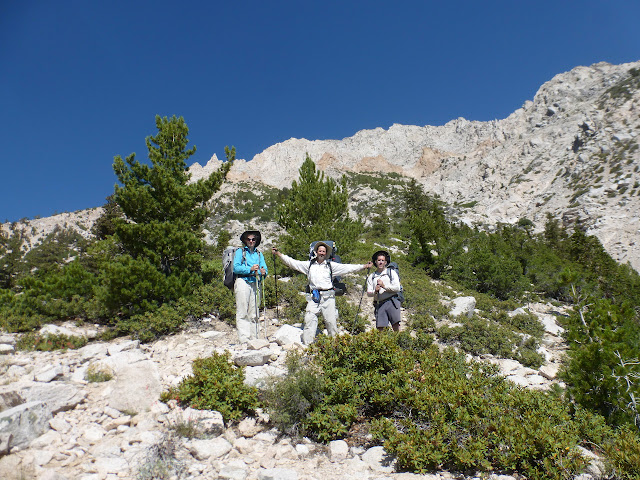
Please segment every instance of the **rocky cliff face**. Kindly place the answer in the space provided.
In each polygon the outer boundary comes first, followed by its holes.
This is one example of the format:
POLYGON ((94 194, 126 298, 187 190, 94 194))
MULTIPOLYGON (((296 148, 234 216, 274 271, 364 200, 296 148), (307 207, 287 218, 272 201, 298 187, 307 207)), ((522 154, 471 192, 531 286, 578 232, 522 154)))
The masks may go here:
MULTIPOLYGON (((579 67, 556 76, 540 88, 535 97, 505 119, 486 122, 470 121, 460 118, 441 126, 424 126, 394 125, 388 129, 364 130, 342 140, 319 140, 293 139, 271 146, 248 162, 236 161, 229 178, 233 182, 253 179, 278 188, 291 186, 307 153, 327 175, 337 177, 344 172, 395 172, 414 178, 448 203, 473 204, 462 216, 467 223, 489 228, 499 222, 512 223, 523 217, 533 220, 538 230, 543 228, 547 213, 561 219, 567 227, 577 224, 599 238, 609 253, 619 261, 640 269, 639 215, 640 175, 640 153, 637 136, 640 129, 640 62, 619 65, 600 63, 587 67, 579 67)), ((220 162, 215 155, 205 167, 195 164, 192 170, 195 179, 218 166, 220 162)))

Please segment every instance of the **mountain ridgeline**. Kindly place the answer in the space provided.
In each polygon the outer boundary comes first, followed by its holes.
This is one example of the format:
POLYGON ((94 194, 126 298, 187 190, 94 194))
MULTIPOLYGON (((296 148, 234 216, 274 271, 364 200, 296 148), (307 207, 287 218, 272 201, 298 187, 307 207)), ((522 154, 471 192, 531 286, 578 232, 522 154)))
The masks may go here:
MULTIPOLYGON (((442 126, 415 126, 395 124, 388 129, 363 130, 343 140, 319 140, 293 139, 271 146, 248 162, 236 161, 222 190, 225 194, 250 181, 281 189, 290 187, 307 153, 328 176, 337 178, 346 173, 376 172, 380 174, 393 173, 415 179, 428 191, 450 205, 465 205, 458 218, 470 225, 491 229, 498 224, 514 224, 524 217, 534 223, 534 231, 542 231, 548 213, 570 229, 577 225, 588 234, 596 236, 614 259, 640 270, 640 171, 640 153, 637 136, 640 131, 640 61, 621 65, 601 63, 559 74, 541 87, 535 97, 505 119, 482 122, 455 119, 442 126)), ((221 161, 214 155, 205 167, 195 164, 191 167, 192 178, 196 179, 219 167, 221 161)))

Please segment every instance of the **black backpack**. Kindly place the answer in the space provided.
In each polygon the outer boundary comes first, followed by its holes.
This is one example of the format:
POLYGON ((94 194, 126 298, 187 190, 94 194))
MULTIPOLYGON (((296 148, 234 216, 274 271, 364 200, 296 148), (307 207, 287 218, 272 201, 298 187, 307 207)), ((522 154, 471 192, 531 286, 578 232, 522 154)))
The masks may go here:
MULTIPOLYGON (((328 264, 334 290, 336 296, 340 296, 346 294, 346 285, 342 282, 340 276, 334 277, 332 270, 332 262, 341 263, 341 259, 337 254, 337 245, 332 241, 315 241, 310 244, 309 251, 310 267, 316 260, 315 245, 320 242, 328 245, 331 249, 331 255, 325 260, 328 264)), ((306 293, 310 293, 309 284, 306 288, 306 293)))

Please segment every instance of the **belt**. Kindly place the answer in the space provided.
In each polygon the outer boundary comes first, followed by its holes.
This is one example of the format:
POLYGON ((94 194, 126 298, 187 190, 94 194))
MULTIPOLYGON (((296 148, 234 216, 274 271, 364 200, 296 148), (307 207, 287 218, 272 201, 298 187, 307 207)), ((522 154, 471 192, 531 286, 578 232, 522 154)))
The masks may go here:
MULTIPOLYGON (((380 301, 374 301, 373 303, 376 308, 380 306, 390 300, 392 300, 395 298, 397 298, 397 295, 394 295, 392 296, 380 301)), ((395 307, 395 302, 394 305, 395 307)))

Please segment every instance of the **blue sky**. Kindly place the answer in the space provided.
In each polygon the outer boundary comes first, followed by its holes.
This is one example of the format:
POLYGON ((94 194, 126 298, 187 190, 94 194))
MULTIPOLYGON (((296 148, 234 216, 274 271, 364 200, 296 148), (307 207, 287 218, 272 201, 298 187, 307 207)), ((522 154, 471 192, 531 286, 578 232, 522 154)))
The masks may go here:
POLYGON ((112 169, 113 156, 136 153, 139 161, 146 160, 145 137, 156 133, 154 116, 183 116, 190 129, 190 140, 198 149, 190 161, 205 164, 214 153, 223 159, 225 145, 236 146, 238 157, 248 160, 273 144, 292 138, 339 139, 351 136, 360 130, 401 124, 440 125, 459 117, 481 121, 504 118, 533 96, 541 84, 572 67, 600 62, 621 63, 640 60, 640 4, 637 0, 581 1, 562 0, 446 1, 252 1, 77 1, 26 0, 0 2, 0 86, 2 187, 0 191, 0 221, 43 216, 102 205, 117 181, 112 169))

